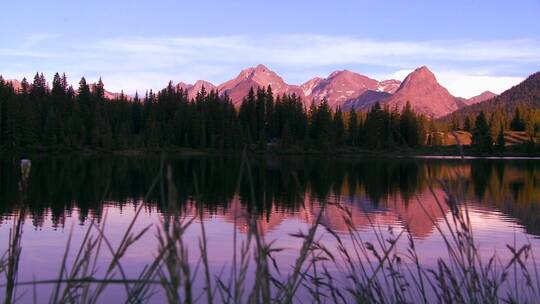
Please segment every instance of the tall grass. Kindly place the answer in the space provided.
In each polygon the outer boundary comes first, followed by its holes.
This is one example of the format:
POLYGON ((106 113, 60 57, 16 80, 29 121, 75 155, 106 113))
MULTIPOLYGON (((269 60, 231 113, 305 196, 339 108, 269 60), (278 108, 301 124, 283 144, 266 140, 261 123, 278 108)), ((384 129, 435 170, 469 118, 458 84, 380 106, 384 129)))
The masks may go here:
MULTIPOLYGON (((414 239, 408 229, 386 229, 371 222, 373 241, 366 240, 363 232, 357 230, 351 211, 342 204, 334 203, 341 211, 343 221, 347 227, 347 233, 339 233, 323 225, 321 219, 329 202, 320 202, 321 207, 313 222, 306 230, 290 233, 301 242, 294 262, 286 272, 279 268, 276 255, 284 249, 266 239, 257 223, 256 212, 244 213, 249 230, 243 241, 239 242, 235 219, 232 240, 234 250, 231 261, 219 273, 211 272, 208 245, 202 205, 198 207, 199 214, 189 219, 183 216, 177 204, 177 192, 172 179, 172 170, 162 157, 160 168, 144 200, 154 191, 161 192, 161 201, 167 211, 156 230, 149 226, 136 231, 135 227, 144 205, 139 205, 119 244, 115 246, 105 234, 106 214, 101 224, 91 221, 78 249, 72 249, 72 240, 70 234, 56 278, 45 280, 18 281, 18 272, 22 248, 21 243, 26 212, 24 197, 26 184, 23 177, 21 184, 21 207, 14 218, 7 251, 0 259, 0 273, 4 278, 1 285, 5 304, 16 302, 22 294, 19 289, 31 293, 34 302, 44 302, 45 298, 37 295, 36 286, 50 285, 49 303, 108 303, 104 292, 111 287, 123 291, 126 303, 150 303, 159 296, 171 303, 294 303, 298 302, 337 303, 540 303, 540 281, 531 245, 506 245, 513 258, 503 264, 496 254, 484 261, 475 240, 467 205, 462 198, 460 186, 439 180, 438 185, 446 194, 441 197, 432 192, 444 217, 440 220, 431 219, 442 239, 448 256, 439 257, 435 267, 425 266, 422 262, 414 239), (157 241, 154 258, 136 277, 128 277, 122 262, 128 250, 144 236, 154 231, 157 241), (197 249, 189 248, 185 239, 186 231, 196 224, 200 225, 199 245, 197 249), (110 260, 104 269, 96 265, 105 256, 110 260), (322 235, 330 237, 331 242, 324 242, 322 235), (197 252, 197 257, 189 257, 192 252, 197 252)), ((245 178, 251 186, 252 201, 256 198, 248 157, 244 153, 237 188, 245 178)), ((194 201, 201 203, 198 184, 194 201)))

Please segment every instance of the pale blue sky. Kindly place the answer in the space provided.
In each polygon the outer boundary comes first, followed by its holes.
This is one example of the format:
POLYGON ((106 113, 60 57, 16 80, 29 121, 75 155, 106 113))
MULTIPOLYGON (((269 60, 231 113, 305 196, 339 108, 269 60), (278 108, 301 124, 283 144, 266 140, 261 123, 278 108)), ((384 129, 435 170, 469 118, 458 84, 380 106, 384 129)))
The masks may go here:
POLYGON ((410 70, 422 65, 429 66, 445 86, 455 95, 469 97, 487 89, 498 93, 540 69, 540 0, 518 1, 480 1, 476 0, 450 1, 312 1, 121 1, 10 1, 0 5, 0 74, 7 78, 32 77, 36 71, 42 71, 50 78, 55 71, 66 72, 71 82, 76 83, 83 74, 92 81, 101 75, 108 89, 116 91, 123 89, 127 92, 163 87, 169 80, 191 82, 203 78, 217 84, 236 76, 241 69, 261 63, 276 71, 289 83, 300 84, 315 76, 325 76, 337 69, 349 69, 380 80, 393 77, 401 80, 410 70))

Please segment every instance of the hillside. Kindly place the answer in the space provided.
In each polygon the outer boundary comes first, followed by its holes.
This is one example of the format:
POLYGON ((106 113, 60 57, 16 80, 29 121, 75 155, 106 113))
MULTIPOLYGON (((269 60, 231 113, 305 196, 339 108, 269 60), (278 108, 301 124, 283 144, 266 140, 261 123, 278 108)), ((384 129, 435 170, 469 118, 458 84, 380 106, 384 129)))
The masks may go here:
MULTIPOLYGON (((528 77, 526 80, 491 99, 468 106, 462 108, 452 113, 459 118, 462 118, 471 115, 475 115, 481 111, 489 113, 499 109, 506 113, 513 113, 518 105, 530 109, 540 109, 540 72, 536 72, 528 77)), ((448 116, 443 118, 445 119, 449 117, 448 116)))

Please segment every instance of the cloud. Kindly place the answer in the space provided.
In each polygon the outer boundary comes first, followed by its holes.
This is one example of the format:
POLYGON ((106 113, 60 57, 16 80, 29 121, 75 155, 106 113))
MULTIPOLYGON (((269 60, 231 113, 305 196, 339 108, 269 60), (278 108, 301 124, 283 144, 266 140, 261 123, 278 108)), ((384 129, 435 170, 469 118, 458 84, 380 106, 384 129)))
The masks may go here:
POLYGON ((211 61, 217 58, 221 61, 230 62, 261 61, 283 65, 307 65, 364 64, 375 64, 389 66, 405 66, 424 60, 438 61, 467 62, 473 61, 488 62, 513 61, 518 62, 540 62, 540 42, 530 39, 490 41, 478 41, 462 40, 417 42, 403 41, 376 41, 343 36, 295 35, 273 35, 275 36, 255 37, 229 36, 225 37, 172 37, 152 38, 138 37, 104 40, 95 45, 94 50, 126 54, 132 56, 146 56, 153 60, 168 62, 171 56, 183 61, 211 61))
POLYGON ((0 48, 0 63, 5 72, 19 73, 37 70, 52 74, 56 71, 64 71, 70 75, 77 77, 84 75, 94 79, 102 75, 109 90, 132 92, 149 88, 160 89, 170 80, 192 82, 198 79, 204 79, 218 83, 236 76, 240 69, 260 63, 267 64, 288 81, 299 83, 321 73, 343 68, 360 71, 369 76, 404 78, 405 72, 422 65, 428 65, 435 73, 440 81, 455 95, 468 97, 488 89, 498 93, 515 84, 540 67, 540 41, 533 39, 499 40, 484 41, 468 40, 424 41, 383 41, 344 36, 305 35, 225 36, 203 37, 118 37, 93 41, 62 40, 52 35, 39 34, 28 37, 18 46, 0 48))
POLYGON ((48 33, 37 33, 35 34, 31 34, 25 37, 21 47, 26 49, 34 47, 42 43, 55 38, 59 37, 59 35, 48 33))
POLYGON ((494 93, 499 94, 513 86, 518 84, 524 80, 524 77, 497 76, 475 75, 471 75, 449 72, 445 72, 443 73, 439 73, 438 77, 443 85, 456 96, 469 98, 480 94, 485 91, 490 91, 494 93))

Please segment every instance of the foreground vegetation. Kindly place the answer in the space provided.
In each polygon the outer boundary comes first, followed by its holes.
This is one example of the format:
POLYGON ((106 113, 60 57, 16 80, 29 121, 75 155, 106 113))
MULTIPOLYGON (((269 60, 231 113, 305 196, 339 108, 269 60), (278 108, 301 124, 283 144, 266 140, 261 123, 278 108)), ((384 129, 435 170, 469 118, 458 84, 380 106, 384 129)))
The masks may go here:
POLYGON ((539 150, 537 136, 540 131, 540 116, 538 111, 515 107, 515 113, 499 110, 488 113, 470 114, 464 118, 455 116, 448 121, 438 121, 415 113, 408 104, 400 111, 375 103, 368 113, 344 112, 330 109, 326 101, 313 102, 307 107, 300 97, 293 95, 274 96, 271 87, 251 89, 239 107, 235 108, 226 94, 221 96, 217 91, 207 92, 203 87, 193 100, 189 100, 186 90, 175 88, 172 83, 156 94, 149 90, 142 99, 137 95, 133 98, 121 94, 112 100, 106 98, 103 83, 89 84, 82 77, 77 92, 68 84, 65 76, 55 75, 50 89, 42 73, 36 75, 32 83, 23 80, 18 91, 0 77, 0 149, 7 151, 33 151, 66 150, 118 151, 164 149, 183 149, 239 152, 247 145, 258 151, 274 150, 301 153, 308 152, 351 151, 357 150, 380 151, 417 150, 448 145, 447 137, 453 138, 454 132, 466 132, 472 136, 467 143, 451 140, 454 145, 471 145, 476 153, 502 153, 516 142, 509 142, 505 135, 510 131, 526 133, 518 143, 528 148, 518 150, 530 153, 539 150))
MULTIPOLYGON (((192 218, 183 217, 177 203, 178 191, 172 179, 172 168, 163 161, 144 199, 146 201, 154 190, 159 189, 161 205, 168 210, 158 229, 155 259, 146 266, 137 277, 127 277, 121 262, 132 245, 151 230, 149 226, 137 231, 134 227, 145 205, 140 205, 119 244, 112 244, 103 232, 106 222, 90 224, 79 248, 70 249, 71 239, 66 246, 66 253, 58 268, 58 277, 24 282, 17 280, 22 248, 23 226, 27 214, 26 197, 30 167, 22 165, 20 183, 21 201, 13 220, 12 231, 7 250, 0 263, 4 301, 8 303, 15 302, 23 292, 32 293, 37 285, 47 284, 50 288, 49 303, 68 302, 85 303, 106 302, 105 291, 114 287, 124 293, 126 301, 131 303, 150 302, 157 296, 165 297, 171 303, 185 302, 230 303, 250 302, 255 303, 327 302, 346 303, 353 302, 368 303, 520 303, 525 302, 534 303, 540 301, 540 279, 530 245, 507 244, 513 258, 504 263, 495 255, 484 261, 476 244, 460 182, 438 181, 445 194, 444 198, 434 195, 440 208, 450 210, 441 221, 434 221, 435 228, 442 237, 449 256, 440 257, 433 268, 426 267, 419 258, 414 239, 407 229, 383 232, 381 227, 371 226, 377 238, 375 242, 365 241, 362 233, 356 230, 350 211, 341 206, 343 220, 348 228, 347 234, 339 234, 322 224, 321 218, 328 203, 321 201, 321 209, 307 231, 293 232, 302 242, 294 263, 286 274, 275 267, 275 255, 283 248, 277 248, 271 240, 266 240, 256 222, 256 212, 245 214, 248 225, 246 240, 238 244, 235 236, 232 240, 236 249, 233 259, 220 274, 210 273, 204 221, 196 221, 201 213, 192 218), (191 225, 200 225, 201 233, 197 250, 201 256, 195 264, 189 262, 184 233, 191 225), (337 248, 331 248, 319 237, 321 232, 330 236, 337 242, 337 248), (105 256, 112 256, 106 269, 99 269, 95 262, 105 256), (203 288, 196 288, 196 281, 203 281, 203 288), (345 246, 346 240, 353 244, 352 248, 345 246), (254 275, 255 281, 248 281, 249 275, 254 275)), ((250 163, 245 156, 240 165, 237 187, 247 181, 251 189, 252 201, 257 201, 250 163)), ((34 299, 44 299, 43 295, 34 295, 34 299)), ((194 198, 195 203, 200 202, 197 193, 194 198)), ((253 208, 260 208, 261 204, 253 204, 253 208)))

